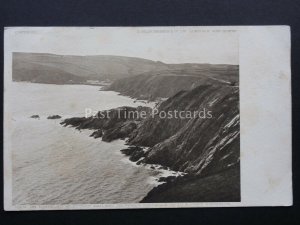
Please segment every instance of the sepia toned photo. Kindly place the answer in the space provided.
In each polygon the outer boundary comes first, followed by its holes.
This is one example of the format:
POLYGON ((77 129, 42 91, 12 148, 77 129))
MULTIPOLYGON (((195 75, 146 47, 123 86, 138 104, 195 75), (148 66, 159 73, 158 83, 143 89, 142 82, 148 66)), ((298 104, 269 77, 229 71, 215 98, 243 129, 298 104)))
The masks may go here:
POLYGON ((166 206, 170 207, 201 206, 196 203, 241 204, 241 167, 243 163, 241 156, 240 123, 240 29, 232 27, 141 27, 129 28, 9 28, 10 38, 6 45, 5 98, 6 145, 5 166, 8 170, 5 179, 6 193, 10 208, 19 210, 44 209, 129 208, 166 206))

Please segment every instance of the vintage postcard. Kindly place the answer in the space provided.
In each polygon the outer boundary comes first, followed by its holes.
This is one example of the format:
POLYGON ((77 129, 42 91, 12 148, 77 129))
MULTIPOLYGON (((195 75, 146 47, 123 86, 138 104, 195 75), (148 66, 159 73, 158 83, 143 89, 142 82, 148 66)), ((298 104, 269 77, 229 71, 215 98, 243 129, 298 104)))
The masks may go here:
POLYGON ((5 28, 4 78, 4 210, 104 209, 111 208, 219 207, 242 206, 292 206, 291 124, 290 30, 288 26, 227 26, 217 27, 9 27, 5 28))

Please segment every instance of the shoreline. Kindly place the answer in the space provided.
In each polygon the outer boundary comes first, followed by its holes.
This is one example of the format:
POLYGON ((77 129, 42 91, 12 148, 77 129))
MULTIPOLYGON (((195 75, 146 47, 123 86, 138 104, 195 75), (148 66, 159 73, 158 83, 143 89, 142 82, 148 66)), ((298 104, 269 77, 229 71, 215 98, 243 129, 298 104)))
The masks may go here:
POLYGON ((234 202, 240 200, 240 185, 239 125, 238 90, 229 86, 207 85, 201 85, 187 91, 181 91, 164 101, 160 105, 157 110, 161 111, 168 110, 191 110, 208 107, 215 112, 215 120, 205 120, 194 118, 187 120, 177 119, 165 119, 158 116, 151 118, 149 112, 144 119, 127 118, 125 113, 138 113, 142 110, 149 111, 150 107, 132 107, 124 106, 97 112, 99 114, 110 112, 109 117, 100 118, 86 117, 75 117, 64 120, 61 124, 65 126, 71 126, 77 129, 88 129, 96 131, 90 136, 101 139, 108 142, 118 139, 126 140, 128 148, 119 150, 124 154, 134 163, 146 165, 153 168, 159 168, 152 165, 159 165, 163 168, 169 168, 175 171, 185 172, 185 176, 173 176, 169 174, 158 179, 159 183, 140 202, 167 202, 171 201, 194 202, 202 202, 219 201, 234 202))
MULTIPOLYGON (((143 167, 149 170, 156 172, 157 174, 153 176, 150 176, 148 180, 149 183, 154 185, 154 186, 144 197, 141 201, 154 189, 161 185, 166 183, 170 180, 169 178, 175 179, 183 177, 187 174, 179 171, 175 171, 165 166, 157 164, 153 164, 145 163, 141 162, 143 158, 141 158, 137 161, 130 160, 130 155, 127 155, 121 151, 125 149, 120 149, 117 153, 125 157, 124 158, 120 160, 125 164, 129 164, 132 166, 139 167, 143 167)), ((39 120, 44 120, 56 122, 58 126, 64 119, 64 117, 63 117, 56 119, 50 119, 46 117, 48 116, 44 116, 38 118, 28 117, 27 120, 34 120, 32 121, 39 120)), ((94 130, 88 129, 89 130, 83 129, 76 129, 74 130, 79 132, 79 133, 88 137, 92 137, 91 134, 93 134, 94 130)), ((126 140, 122 139, 117 139, 113 141, 124 141, 124 145, 129 147, 137 147, 135 146, 129 146, 126 144, 126 140)), ((148 147, 144 147, 145 150, 148 147)), ((112 142, 108 142, 106 143, 110 143, 112 142)))
POLYGON ((148 163, 144 162, 144 156, 141 155, 135 156, 134 155, 134 159, 131 158, 136 151, 134 151, 128 154, 127 150, 132 148, 141 150, 143 154, 146 154, 149 149, 150 148, 146 146, 142 146, 130 145, 127 142, 128 138, 116 138, 112 140, 103 140, 103 135, 98 136, 96 135, 99 130, 93 128, 89 128, 85 127, 80 129, 80 125, 76 124, 77 125, 68 124, 67 120, 74 119, 75 118, 61 119, 60 122, 61 125, 67 128, 74 128, 80 132, 84 131, 90 137, 96 139, 101 138, 101 141, 108 142, 112 142, 116 140, 123 140, 126 146, 126 148, 119 150, 119 153, 124 156, 123 162, 126 163, 131 164, 131 166, 139 167, 143 167, 148 170, 152 170, 158 173, 154 176, 150 176, 148 182, 155 185, 139 202, 141 202, 151 193, 157 188, 162 185, 167 184, 171 181, 173 181, 179 178, 185 177, 188 174, 183 172, 173 170, 167 166, 159 164, 148 163))
POLYGON ((63 84, 51 83, 37 82, 25 81, 21 81, 13 80, 10 82, 16 83, 20 83, 33 84, 37 84, 41 85, 39 84, 50 85, 60 85, 58 86, 67 85, 83 85, 92 86, 105 87, 110 85, 97 84, 87 83, 61 83, 63 84))
MULTIPOLYGON (((180 202, 219 202, 221 200, 225 202, 240 202, 240 196, 235 195, 239 191, 240 179, 239 174, 240 168, 239 164, 235 165, 224 170, 212 174, 199 176, 199 175, 191 173, 186 173, 173 170, 166 166, 159 164, 155 164, 144 162, 144 157, 140 156, 136 161, 136 157, 134 160, 130 159, 133 155, 131 154, 127 154, 120 149, 117 153, 125 156, 121 161, 124 163, 132 164, 130 166, 141 167, 157 172, 157 174, 149 177, 148 182, 155 186, 138 202, 141 203, 180 202), (222 191, 217 191, 222 188, 222 191)), ((124 149, 137 148, 141 149, 145 154, 150 147, 135 146, 126 144, 126 139, 117 138, 116 140, 123 140, 127 148, 124 149)), ((91 134, 96 130, 90 129, 80 129, 76 128, 80 133, 84 130, 87 135, 92 138, 91 134)), ((71 129, 75 127, 67 127, 71 129)))
MULTIPOLYGON (((172 180, 183 177, 187 175, 187 173, 182 172, 173 170, 166 166, 158 164, 154 164, 146 163, 142 162, 143 158, 143 157, 140 158, 136 161, 131 160, 130 157, 132 155, 128 155, 125 153, 121 151, 125 149, 122 149, 118 150, 118 154, 120 154, 124 156, 124 157, 121 161, 126 164, 130 164, 132 166, 139 167, 143 167, 147 169, 147 170, 151 170, 158 173, 154 176, 150 176, 148 181, 150 184, 154 184, 154 186, 143 198, 140 202, 152 191, 159 186, 169 182, 170 180, 174 181, 172 180)), ((78 132, 88 136, 91 138, 93 138, 92 134, 97 130, 87 129, 79 129, 75 128, 78 132)), ((124 141, 125 146, 129 148, 132 147, 138 147, 136 146, 130 146, 126 144, 126 140, 120 138, 109 142, 105 141, 103 141, 108 143, 119 140, 124 141)), ((139 146, 139 148, 143 148, 145 149, 148 147, 143 147, 139 146)), ((65 119, 61 119, 59 123, 61 124, 61 122, 65 119)), ((68 128, 74 128, 72 127, 65 127, 68 128)), ((95 136, 94 139, 96 139, 95 136)))

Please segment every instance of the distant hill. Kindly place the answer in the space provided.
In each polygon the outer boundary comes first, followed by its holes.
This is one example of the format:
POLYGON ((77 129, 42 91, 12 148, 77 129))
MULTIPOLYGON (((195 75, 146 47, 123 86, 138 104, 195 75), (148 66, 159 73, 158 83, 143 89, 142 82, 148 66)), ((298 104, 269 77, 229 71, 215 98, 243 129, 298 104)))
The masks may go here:
POLYGON ((229 85, 234 85, 238 84, 238 72, 239 68, 237 65, 215 64, 197 64, 193 63, 175 64, 171 64, 139 58, 120 56, 107 56, 103 55, 97 56, 80 56, 60 55, 41 53, 23 53, 15 52, 13 55, 13 70, 12 77, 14 81, 22 81, 39 83, 60 84, 94 84, 98 82, 108 81, 114 83, 106 90, 112 90, 120 92, 122 94, 137 98, 153 100, 159 98, 169 97, 181 90, 188 90, 201 84, 206 83, 221 83, 229 85))
POLYGON ((108 79, 111 81, 121 78, 132 76, 151 71, 156 71, 168 69, 167 65, 163 63, 139 58, 119 56, 107 56, 103 55, 99 56, 80 56, 60 55, 41 53, 23 53, 15 52, 13 55, 13 72, 12 76, 14 81, 24 81, 42 83, 52 83, 56 84, 73 83, 84 83, 88 80, 94 80, 103 81, 108 79))

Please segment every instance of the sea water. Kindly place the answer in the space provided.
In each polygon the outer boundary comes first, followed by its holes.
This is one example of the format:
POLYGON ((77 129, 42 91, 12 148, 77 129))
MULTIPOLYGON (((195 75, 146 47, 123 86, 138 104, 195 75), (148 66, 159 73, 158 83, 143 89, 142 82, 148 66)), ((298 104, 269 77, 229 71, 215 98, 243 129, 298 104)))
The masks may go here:
POLYGON ((150 181, 159 173, 144 166, 135 166, 124 161, 125 156, 120 153, 121 149, 126 148, 123 140, 118 140, 108 143, 88 136, 93 132, 89 130, 80 131, 69 127, 64 127, 59 123, 65 118, 77 116, 84 116, 86 108, 97 110, 109 109, 121 106, 129 106, 148 105, 141 102, 134 102, 134 100, 111 91, 100 91, 98 86, 78 85, 58 85, 14 82, 10 85, 9 93, 5 92, 9 105, 9 110, 12 127, 9 131, 11 136, 12 166, 12 191, 13 205, 23 205, 82 204, 127 203, 139 202, 156 184, 150 181), (51 115, 60 115, 62 119, 52 120, 46 118, 51 115), (29 118, 33 115, 39 115, 39 119, 29 118))

